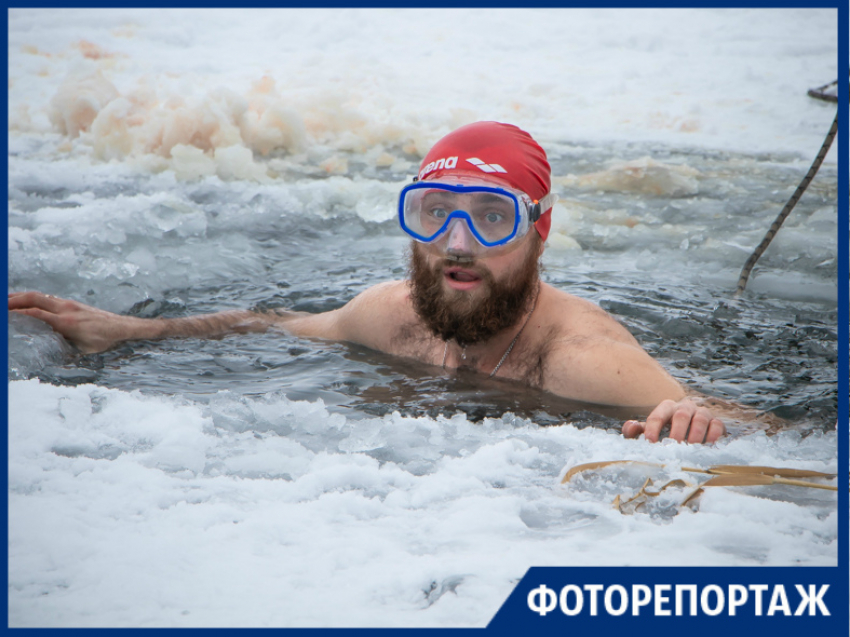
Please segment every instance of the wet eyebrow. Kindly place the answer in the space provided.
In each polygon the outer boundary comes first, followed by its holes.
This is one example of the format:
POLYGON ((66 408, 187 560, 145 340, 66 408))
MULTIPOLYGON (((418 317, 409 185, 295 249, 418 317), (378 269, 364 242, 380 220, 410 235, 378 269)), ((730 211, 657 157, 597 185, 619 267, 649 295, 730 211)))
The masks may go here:
POLYGON ((475 196, 476 203, 490 204, 494 203, 498 203, 509 204, 509 201, 503 196, 498 195, 490 193, 477 193, 475 196))
POLYGON ((457 195, 454 193, 448 192, 444 190, 437 189, 433 189, 425 192, 423 199, 433 198, 438 197, 454 197, 457 195))
MULTIPOLYGON (((471 204, 477 206, 499 205, 510 206, 511 204, 505 197, 491 193, 470 193, 472 196, 471 204)), ((457 193, 436 188, 425 192, 422 199, 423 203, 435 200, 452 202, 452 206, 461 197, 466 195, 463 193, 457 193)))

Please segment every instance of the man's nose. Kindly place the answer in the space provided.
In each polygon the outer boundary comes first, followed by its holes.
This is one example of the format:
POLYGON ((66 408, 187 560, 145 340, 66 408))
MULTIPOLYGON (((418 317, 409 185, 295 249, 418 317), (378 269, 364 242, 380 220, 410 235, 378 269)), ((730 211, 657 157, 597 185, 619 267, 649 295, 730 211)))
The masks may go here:
POLYGON ((474 239, 464 219, 455 219, 450 227, 446 247, 446 251, 450 254, 471 254, 473 251, 473 245, 474 239))

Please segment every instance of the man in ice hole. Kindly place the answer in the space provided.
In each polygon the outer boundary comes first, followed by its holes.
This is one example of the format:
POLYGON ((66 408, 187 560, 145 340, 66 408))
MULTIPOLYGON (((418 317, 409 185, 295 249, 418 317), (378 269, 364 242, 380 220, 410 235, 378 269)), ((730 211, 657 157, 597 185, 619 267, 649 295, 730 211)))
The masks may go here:
POLYGON ((122 341, 174 337, 211 337, 276 329, 295 336, 345 341, 445 368, 467 367, 484 374, 515 380, 573 400, 600 405, 631 407, 645 421, 627 420, 621 429, 625 436, 657 441, 666 426, 672 439, 694 443, 713 442, 727 432, 719 416, 735 413, 731 409, 686 390, 646 353, 626 329, 598 306, 539 281, 539 263, 551 223, 550 167, 543 149, 525 132, 511 125, 480 121, 460 128, 438 141, 422 161, 418 177, 401 191, 398 214, 401 227, 413 238, 409 280, 384 282, 368 289, 339 309, 317 314, 280 310, 271 312, 230 311, 192 317, 146 319, 109 313, 80 303, 34 292, 10 293, 8 309, 43 320, 84 353, 102 352, 122 341))

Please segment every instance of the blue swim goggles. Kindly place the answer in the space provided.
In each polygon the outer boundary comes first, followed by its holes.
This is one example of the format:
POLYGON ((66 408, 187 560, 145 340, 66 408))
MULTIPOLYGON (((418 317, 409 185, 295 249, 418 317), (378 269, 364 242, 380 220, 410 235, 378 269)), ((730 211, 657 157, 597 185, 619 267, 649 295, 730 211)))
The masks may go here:
POLYGON ((400 225, 404 231, 416 240, 423 243, 432 243, 445 234, 454 220, 463 220, 474 237, 481 245, 489 248, 503 245, 523 237, 544 212, 553 205, 556 196, 550 193, 540 201, 531 200, 525 193, 470 180, 455 178, 451 182, 429 181, 418 181, 403 188, 400 194, 398 208, 400 225))

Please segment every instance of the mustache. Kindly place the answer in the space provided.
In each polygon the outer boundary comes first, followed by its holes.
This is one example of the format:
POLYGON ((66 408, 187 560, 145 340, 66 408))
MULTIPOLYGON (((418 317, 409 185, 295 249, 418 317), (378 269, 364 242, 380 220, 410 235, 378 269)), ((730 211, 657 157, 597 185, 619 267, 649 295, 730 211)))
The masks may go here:
POLYGON ((489 268, 480 261, 476 256, 470 255, 461 255, 443 254, 434 265, 434 269, 441 271, 447 268, 461 266, 467 269, 490 273, 489 268))
POLYGON ((453 264, 471 264, 475 262, 475 257, 471 256, 461 255, 454 255, 448 254, 443 258, 447 261, 453 264))

